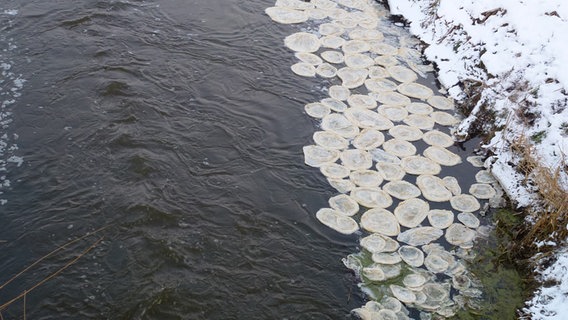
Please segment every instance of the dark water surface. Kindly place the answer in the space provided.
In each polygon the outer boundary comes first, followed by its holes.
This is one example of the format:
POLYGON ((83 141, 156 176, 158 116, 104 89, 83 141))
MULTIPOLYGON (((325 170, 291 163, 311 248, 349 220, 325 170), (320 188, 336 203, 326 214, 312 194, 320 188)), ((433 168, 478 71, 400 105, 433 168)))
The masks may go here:
MULTIPOLYGON (((274 0, 136 1, 57 0, 49 1, 5 0, 0 9, 18 9, 10 24, 2 19, 3 35, 18 45, 12 52, 13 66, 27 81, 15 105, 10 132, 17 134, 23 165, 8 172, 12 185, 4 196, 8 201, 0 209, 0 252, 0 284, 47 253, 70 240, 107 225, 111 227, 97 234, 103 241, 73 265, 25 297, 28 319, 347 319, 350 310, 364 303, 353 276, 342 264, 340 259, 357 250, 357 236, 345 237, 320 224, 313 215, 334 192, 319 172, 304 165, 301 148, 310 142, 314 124, 303 112, 303 104, 322 99, 323 95, 311 80, 294 77, 289 69, 294 58, 281 41, 295 28, 272 23, 263 12, 274 0)), ((60 268, 98 239, 94 236, 71 245, 67 250, 47 259, 15 281, 0 289, 0 304, 9 300, 60 268)), ((21 299, 2 312, 4 319, 22 318, 24 307, 21 299)))

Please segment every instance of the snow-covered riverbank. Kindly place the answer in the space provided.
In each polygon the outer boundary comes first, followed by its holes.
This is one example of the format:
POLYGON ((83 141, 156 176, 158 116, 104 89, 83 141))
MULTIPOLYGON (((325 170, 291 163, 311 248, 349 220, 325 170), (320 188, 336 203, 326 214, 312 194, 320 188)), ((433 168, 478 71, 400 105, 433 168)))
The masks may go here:
MULTIPOLYGON (((519 172, 519 163, 524 159, 514 151, 514 145, 525 138, 535 160, 555 174, 560 187, 568 192, 568 181, 566 155, 568 151, 568 110, 567 106, 568 72, 568 42, 564 32, 568 27, 568 3, 558 0, 549 1, 459 0, 387 0, 392 14, 403 16, 410 24, 411 32, 427 44, 425 54, 428 59, 436 63, 439 69, 439 81, 457 101, 463 103, 470 114, 458 127, 456 134, 465 139, 472 130, 495 131, 494 138, 485 146, 493 156, 485 162, 506 190, 514 204, 520 207, 530 207, 541 202, 534 183, 521 183, 527 181, 523 173, 519 172)), ((568 316, 567 283, 568 253, 559 248, 556 262, 539 272, 546 281, 557 281, 557 285, 550 288, 541 288, 530 302, 527 310, 534 319, 562 319, 568 316)))

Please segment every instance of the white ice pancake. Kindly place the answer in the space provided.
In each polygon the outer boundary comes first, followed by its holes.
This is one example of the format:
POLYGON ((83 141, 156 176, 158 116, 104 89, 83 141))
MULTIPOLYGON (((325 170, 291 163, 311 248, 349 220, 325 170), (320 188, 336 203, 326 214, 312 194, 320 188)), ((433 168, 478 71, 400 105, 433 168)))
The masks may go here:
POLYGON ((451 206, 456 210, 462 212, 474 212, 480 209, 480 204, 479 202, 474 196, 465 194, 459 194, 461 195, 454 196, 450 201, 451 206))
POLYGON ((374 99, 367 95, 359 94, 353 94, 346 100, 350 107, 359 108, 373 109, 377 107, 377 103, 374 99))
POLYGON ((403 122, 410 126, 415 127, 422 130, 429 130, 433 128, 435 123, 435 121, 430 117, 426 115, 415 114, 411 114, 403 120, 403 122))
POLYGON ((351 172, 349 176, 352 182, 359 187, 378 187, 382 183, 383 179, 381 175, 377 171, 371 170, 357 170, 351 172))
POLYGON ((298 32, 286 37, 284 41, 286 46, 290 49, 297 52, 316 52, 320 48, 321 44, 319 38, 315 35, 310 33, 302 32, 298 32))
POLYGON ((490 184, 480 183, 475 183, 477 184, 472 184, 469 190, 469 193, 479 199, 490 199, 496 196, 496 191, 490 184))
POLYGON ((337 75, 342 81, 342 85, 350 89, 356 88, 364 84, 365 80, 367 77, 368 73, 367 69, 357 68, 344 67, 337 71, 337 75))
POLYGON ((422 131, 420 129, 406 125, 397 125, 390 129, 389 130, 389 134, 393 136, 395 138, 408 141, 416 141, 422 139, 423 135, 422 131))
POLYGON ((331 98, 342 101, 346 101, 350 95, 351 94, 349 89, 342 86, 336 85, 332 85, 328 90, 328 92, 331 98))
POLYGON ((317 118, 322 118, 326 116, 331 113, 331 111, 329 107, 321 103, 315 102, 317 103, 311 103, 307 104, 304 108, 307 114, 312 117, 317 118))
POLYGON ((447 150, 447 149, 435 146, 429 146, 424 152, 424 156, 442 165, 447 166, 454 166, 462 162, 461 157, 447 150))
POLYGON ((338 36, 325 36, 320 39, 320 40, 322 47, 330 48, 335 49, 341 48, 341 47, 346 41, 346 40, 338 36))
POLYGON ((372 45, 371 51, 377 54, 382 55, 395 55, 398 53, 398 49, 386 43, 382 42, 377 42, 372 45))
POLYGON ((480 220, 473 214, 469 212, 462 212, 457 215, 458 220, 466 226, 474 229, 479 227, 480 225, 480 220))
POLYGON ((319 33, 324 36, 339 36, 345 32, 345 28, 335 23, 324 23, 319 26, 319 33))
POLYGON ((309 19, 309 15, 305 12, 300 10, 296 10, 288 8, 282 7, 270 7, 265 10, 265 13, 274 21, 284 24, 293 24, 305 22, 309 19))
POLYGON ((344 61, 344 56, 341 52, 329 50, 321 53, 321 57, 326 61, 330 63, 337 64, 343 63, 345 60, 344 61))
POLYGON ((323 63, 322 59, 318 56, 312 53, 304 52, 298 52, 294 55, 302 62, 303 62, 316 66, 322 63, 323 63))
POLYGON ((432 89, 420 84, 412 82, 408 83, 404 83, 398 86, 397 90, 401 93, 409 97, 425 100, 431 97, 432 97, 433 93, 432 89))
POLYGON ((359 212, 359 207, 358 203, 349 196, 344 194, 343 194, 332 197, 329 200, 330 207, 340 213, 348 216, 352 216, 359 212))
POLYGON ((374 59, 375 63, 381 66, 386 66, 384 67, 392 66, 398 64, 398 61, 395 56, 387 55, 382 55, 384 56, 380 56, 374 59))
POLYGON ((459 246, 468 245, 474 240, 476 235, 475 231, 463 225, 458 223, 453 223, 446 231, 445 237, 447 242, 453 245, 459 246))
POLYGON ((418 227, 424 220, 427 216, 429 211, 429 204, 423 200, 417 198, 413 198, 400 202, 393 212, 398 221, 400 225, 410 228, 418 227))
POLYGON ((438 202, 445 202, 450 200, 453 195, 445 186, 442 179, 432 175, 420 175, 417 179, 416 183, 422 192, 423 197, 429 201, 438 202))
POLYGON ((361 227, 366 230, 370 232, 378 233, 387 236, 397 236, 400 232, 400 226, 397 221, 393 214, 386 210, 378 208, 367 210, 362 216, 361 219, 361 227))
POLYGON ((331 186, 341 193, 347 193, 353 191, 351 190, 355 188, 355 186, 350 180, 344 179, 331 179, 329 178, 327 179, 331 186))
POLYGON ((327 177, 331 179, 340 179, 348 177, 350 173, 350 170, 344 166, 340 165, 336 163, 327 163, 329 164, 325 164, 320 167, 320 171, 327 177))
POLYGON ((394 155, 401 158, 407 157, 416 154, 416 147, 411 143, 407 141, 399 139, 394 138, 387 141, 383 143, 382 147, 386 152, 394 155))
POLYGON ((392 91, 397 88, 396 87, 396 83, 390 80, 384 78, 376 77, 377 78, 372 78, 364 81, 365 86, 369 91, 376 92, 380 93, 384 91, 392 91))
MULTIPOLYGON (((385 68, 378 66, 373 66, 368 68, 368 75, 370 79, 379 78, 385 78, 389 76, 389 74, 386 70, 385 68)), ((395 86, 397 85, 393 83, 395 86)))
POLYGON ((322 63, 316 67, 316 74, 324 78, 332 78, 336 76, 337 70, 335 67, 328 63, 322 63))
POLYGON ((313 138, 316 144, 328 149, 342 150, 347 148, 349 146, 349 142, 347 140, 336 133, 329 131, 318 131, 314 133, 313 138))
POLYGON ((454 109, 454 105, 453 101, 445 97, 439 96, 432 96, 428 98, 427 102, 434 107, 440 110, 452 110, 454 109))
POLYGON ((390 120, 394 122, 399 122, 401 121, 408 116, 408 113, 406 109, 400 106, 389 105, 385 105, 383 104, 377 108, 377 112, 390 120))
POLYGON ((303 62, 299 62, 299 63, 294 64, 291 66, 291 70, 296 74, 300 76, 307 77, 315 77, 316 73, 316 68, 312 65, 308 63, 303 62))
POLYGON ((401 200, 405 200, 418 197, 421 193, 420 189, 408 182, 403 180, 398 181, 391 181, 387 183, 383 186, 383 190, 392 196, 396 198, 401 200))
POLYGON ((353 138, 359 134, 359 129, 350 121, 344 116, 340 114, 331 114, 322 118, 322 122, 321 126, 324 130, 333 132, 345 138, 353 138))
POLYGON ((368 42, 367 41, 359 40, 349 40, 344 43, 342 47, 342 51, 347 55, 348 54, 354 54, 359 53, 366 52, 370 50, 370 46, 368 42))
POLYGON ((392 198, 384 191, 378 188, 366 187, 357 187, 352 189, 350 196, 361 205, 368 208, 385 208, 389 207, 392 203, 392 198))
POLYGON ((380 146, 384 141, 384 135, 380 131, 372 129, 365 129, 360 132, 360 134, 353 139, 352 144, 355 148, 363 150, 369 150, 374 149, 380 146))
POLYGON ((400 233, 397 238, 398 241, 406 243, 412 246, 419 246, 427 244, 438 239, 443 235, 443 231, 439 229, 432 227, 416 227, 418 228, 409 229, 404 232, 400 233))
POLYGON ((445 112, 439 111, 435 111, 430 114, 430 115, 434 120, 437 123, 444 126, 451 126, 456 124, 460 122, 459 121, 456 117, 445 112))
POLYGON ((333 111, 339 112, 343 112, 348 108, 347 104, 346 104, 340 100, 332 98, 325 98, 321 100, 321 103, 328 106, 333 111))
POLYGON ((427 158, 420 156, 410 156, 402 159, 401 166, 407 173, 415 175, 435 175, 441 172, 441 166, 437 163, 427 158))
POLYGON ((351 234, 360 229, 356 221, 352 218, 344 215, 340 213, 335 210, 327 208, 323 208, 316 212, 316 218, 325 225, 343 234, 351 234))
POLYGON ((404 106, 410 103, 411 101, 409 98, 403 95, 396 92, 390 91, 382 91, 384 92, 379 92, 376 96, 377 101, 378 101, 383 104, 400 106, 404 106))
POLYGON ((397 181, 402 180, 406 173, 401 167, 399 164, 390 163, 386 162, 377 162, 376 167, 377 170, 384 180, 391 181, 397 181))
POLYGON ((406 83, 409 82, 413 82, 417 80, 418 78, 417 74, 415 72, 408 68, 403 66, 390 66, 386 68, 392 78, 400 82, 406 83))
POLYGON ((435 210, 430 210, 428 214, 428 220, 431 226, 432 226, 439 229, 445 229, 447 228, 453 223, 454 219, 454 213, 448 210, 434 209, 435 210))
POLYGON ((370 154, 366 151, 357 149, 349 149, 343 151, 340 155, 340 159, 343 165, 351 170, 363 170, 371 168, 372 164, 372 158, 370 154))
POLYGON ((364 129, 368 128, 382 131, 383 130, 387 130, 393 127, 393 123, 391 121, 375 112, 367 109, 357 108, 348 108, 344 113, 345 117, 354 124, 359 127, 364 129))
POLYGON ((433 112, 433 108, 429 105, 424 103, 417 102, 414 102, 407 105, 406 104, 406 108, 409 113, 423 115, 429 115, 433 112))
POLYGON ((437 130, 432 130, 427 132, 426 132, 423 137, 424 142, 425 142, 430 145, 445 148, 452 146, 454 143, 454 139, 450 136, 444 133, 437 130))
POLYGON ((415 247, 411 246, 404 245, 399 248, 398 252, 403 261, 407 263, 409 265, 413 267, 420 267, 424 262, 424 253, 419 249, 415 247))
POLYGON ((365 69, 374 65, 374 61, 372 58, 365 54, 361 53, 355 53, 347 54, 346 52, 344 64, 345 63, 347 67, 356 68, 365 68, 365 69))
POLYGON ((311 145, 303 147, 305 163, 310 166, 315 167, 319 167, 325 164, 335 162, 339 157, 339 152, 336 150, 332 150, 324 148, 320 146, 311 145))

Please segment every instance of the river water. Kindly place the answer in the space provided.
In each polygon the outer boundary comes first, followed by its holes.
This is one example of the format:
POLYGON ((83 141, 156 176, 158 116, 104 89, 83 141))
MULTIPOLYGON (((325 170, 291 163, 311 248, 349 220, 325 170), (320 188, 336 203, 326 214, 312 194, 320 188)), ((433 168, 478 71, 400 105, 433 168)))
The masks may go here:
POLYGON ((62 244, 103 227, 107 228, 56 253, 0 289, 0 303, 7 302, 62 267, 102 237, 102 241, 72 265, 30 293, 1 311, 5 319, 27 317, 37 319, 348 319, 350 310, 364 303, 354 275, 343 266, 340 259, 358 250, 358 236, 344 236, 320 224, 313 215, 335 192, 318 171, 303 165, 302 147, 312 139, 313 121, 303 113, 303 104, 325 96, 313 81, 289 76, 294 58, 281 42, 290 30, 273 22, 263 12, 274 0, 211 0, 113 1, 79 0, 35 1, 7 0, 0 3, 1 62, 10 62, 11 82, 2 81, 3 101, 12 99, 10 122, 1 129, 12 148, 4 179, 8 181, 0 197, 8 202, 0 206, 0 284, 62 244), (18 95, 6 96, 16 78, 27 80, 18 95))

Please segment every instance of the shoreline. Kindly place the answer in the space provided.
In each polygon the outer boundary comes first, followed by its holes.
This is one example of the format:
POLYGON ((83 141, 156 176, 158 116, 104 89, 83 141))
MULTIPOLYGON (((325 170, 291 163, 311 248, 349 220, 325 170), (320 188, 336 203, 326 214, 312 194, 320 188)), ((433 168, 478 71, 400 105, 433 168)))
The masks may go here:
POLYGON ((566 249, 567 223, 568 166, 566 160, 568 149, 568 121, 567 98, 568 78, 562 68, 564 58, 558 48, 566 46, 554 31, 568 25, 568 5, 557 3, 539 4, 510 4, 503 1, 474 3, 463 0, 453 2, 428 0, 381 0, 395 18, 408 23, 411 32, 425 43, 424 56, 437 65, 439 82, 457 102, 466 117, 456 128, 455 135, 463 140, 478 134, 485 137, 483 148, 487 157, 485 165, 499 181, 509 197, 511 207, 523 212, 525 219, 513 246, 519 257, 528 263, 540 285, 521 313, 534 319, 556 319, 568 313, 566 294, 568 278, 561 270, 568 267, 568 253, 566 249))

